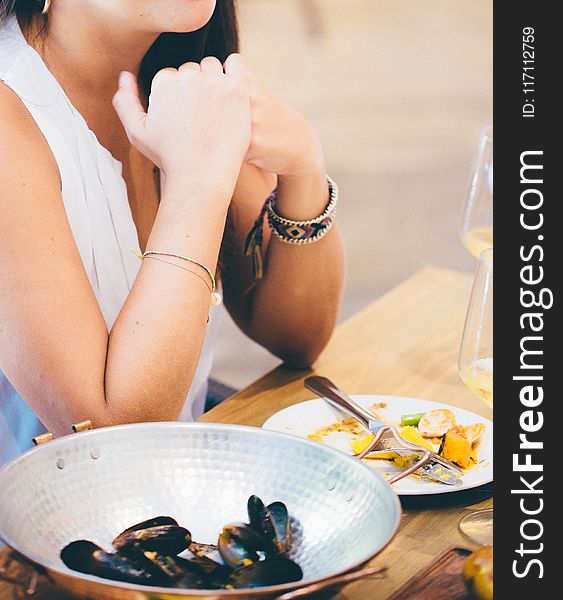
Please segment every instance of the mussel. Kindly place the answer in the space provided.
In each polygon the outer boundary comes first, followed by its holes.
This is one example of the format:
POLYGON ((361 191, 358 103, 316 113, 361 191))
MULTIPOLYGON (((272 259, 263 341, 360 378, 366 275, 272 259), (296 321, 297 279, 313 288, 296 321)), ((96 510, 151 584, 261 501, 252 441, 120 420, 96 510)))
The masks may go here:
POLYGON ((152 551, 169 555, 176 555, 182 552, 188 548, 191 542, 191 535, 188 530, 176 524, 159 524, 146 527, 141 527, 141 523, 119 534, 113 541, 112 544, 118 551, 122 552, 126 551, 127 547, 133 545, 140 548, 144 551, 152 551))
POLYGON ((138 568, 125 558, 113 553, 109 553, 90 541, 78 540, 69 544, 62 550, 60 555, 63 562, 67 567, 76 571, 109 579, 138 584, 155 585, 156 579, 150 572, 138 568))
POLYGON ((282 502, 276 501, 267 506, 271 516, 275 532, 275 543, 280 553, 284 553, 290 550, 290 519, 286 505, 282 502))
POLYGON ((269 510, 258 496, 253 495, 249 497, 247 504, 247 509, 250 525, 254 529, 262 535, 266 539, 274 543, 276 535, 274 522, 271 514, 269 510))
POLYGON ((288 558, 281 556, 275 556, 261 561, 255 562, 247 566, 240 567, 236 569, 230 574, 225 587, 230 588, 252 588, 277 585, 298 581, 302 579, 303 575, 301 568, 294 562, 288 558))
POLYGON ((192 541, 188 548, 191 553, 198 556, 212 556, 218 552, 218 546, 214 544, 209 544, 192 541))
POLYGON ((205 556, 194 556, 188 560, 178 557, 179 564, 183 566, 188 571, 192 571, 202 579, 203 582, 202 589, 222 589, 227 578, 232 571, 230 568, 211 559, 205 556))
POLYGON ((171 517, 159 516, 136 524, 122 531, 112 542, 114 552, 108 552, 90 541, 78 540, 66 546, 61 552, 61 558, 66 566, 77 571, 124 582, 173 588, 214 589, 253 588, 293 582, 302 579, 303 574, 300 567, 288 557, 290 534, 290 518, 286 506, 281 502, 274 502, 266 506, 258 496, 251 496, 247 503, 249 523, 230 524, 222 528, 216 545, 194 542, 190 532, 171 517), (177 556, 186 551, 185 555, 177 556))
POLYGON ((259 559, 257 552, 266 550, 270 548, 270 543, 257 532, 246 524, 227 525, 221 531, 218 542, 218 548, 221 556, 225 563, 232 568, 236 568, 242 566, 251 564, 259 559))
POLYGON ((251 527, 260 533, 265 539, 269 540, 274 548, 279 552, 283 554, 289 550, 290 528, 290 520, 286 505, 281 502, 274 502, 266 506, 262 500, 257 496, 253 495, 248 499, 247 510, 251 527))
POLYGON ((128 534, 134 531, 160 526, 169 525, 179 525, 177 521, 171 517, 167 516, 159 516, 138 523, 126 529, 117 536, 116 535, 116 539, 128 534))
POLYGON ((163 576, 172 579, 181 577, 185 571, 177 564, 177 557, 174 557, 162 554, 155 551, 144 551, 143 554, 144 559, 150 563, 153 568, 152 571, 158 571, 163 576))
POLYGON ((206 588, 217 587, 213 582, 211 577, 208 578, 201 568, 191 561, 182 558, 177 556, 167 556, 153 552, 145 552, 144 555, 147 560, 151 562, 153 568, 158 569, 161 575, 165 577, 161 584, 166 587, 202 589, 206 588))

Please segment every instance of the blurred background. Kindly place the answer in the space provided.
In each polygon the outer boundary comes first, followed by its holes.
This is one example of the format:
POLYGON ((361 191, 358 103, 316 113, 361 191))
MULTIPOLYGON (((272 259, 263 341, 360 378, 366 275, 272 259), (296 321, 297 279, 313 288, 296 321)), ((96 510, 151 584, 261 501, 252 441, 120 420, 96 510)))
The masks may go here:
MULTIPOLYGON (((347 282, 340 320, 350 316, 420 269, 432 265, 473 272, 477 263, 462 245, 458 236, 462 207, 481 128, 492 121, 492 0, 238 0, 243 54, 254 71, 281 97, 304 113, 315 126, 323 142, 329 172, 341 187, 338 219, 347 247, 347 282)), ((212 378, 231 387, 242 388, 281 362, 243 336, 225 313, 212 378)))

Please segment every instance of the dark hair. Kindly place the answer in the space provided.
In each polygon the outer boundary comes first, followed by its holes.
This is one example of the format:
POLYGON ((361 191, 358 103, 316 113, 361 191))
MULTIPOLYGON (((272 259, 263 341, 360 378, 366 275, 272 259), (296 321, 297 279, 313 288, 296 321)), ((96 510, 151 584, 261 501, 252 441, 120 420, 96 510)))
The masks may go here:
MULTIPOLYGON (((178 67, 182 64, 189 61, 199 61, 206 56, 216 56, 222 63, 232 52, 238 52, 238 31, 235 6, 235 0, 217 0, 217 4, 213 15, 208 23, 202 28, 194 32, 186 33, 164 33, 159 36, 148 51, 143 59, 139 75, 141 85, 147 93, 150 89, 150 84, 156 72, 165 67, 178 67)), ((0 22, 15 12, 22 21, 30 21, 33 15, 41 10, 41 3, 36 0, 0 0, 0 22)))

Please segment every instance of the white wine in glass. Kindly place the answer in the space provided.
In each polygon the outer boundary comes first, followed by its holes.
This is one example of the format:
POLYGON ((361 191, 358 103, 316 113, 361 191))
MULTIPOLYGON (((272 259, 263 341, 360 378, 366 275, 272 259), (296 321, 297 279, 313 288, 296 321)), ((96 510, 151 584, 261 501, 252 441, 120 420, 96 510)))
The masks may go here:
POLYGON ((464 246, 478 259, 482 251, 489 247, 493 246, 493 126, 487 126, 482 130, 479 140, 479 146, 469 187, 466 197, 461 228, 461 238, 464 246))
POLYGON ((485 227, 477 227, 470 230, 463 235, 463 243, 467 250, 474 256, 478 258, 483 250, 493 246, 493 225, 485 227))
POLYGON ((478 358, 465 365, 460 371, 460 375, 462 380, 468 389, 487 403, 492 409, 493 395, 493 358, 492 357, 478 358))
MULTIPOLYGON (((489 248, 481 252, 468 307, 459 356, 459 374, 467 388, 489 406, 493 407, 493 248, 489 248)), ((459 523, 460 532, 468 539, 478 545, 489 545, 493 543, 493 511, 488 509, 473 512, 462 518, 459 523)))

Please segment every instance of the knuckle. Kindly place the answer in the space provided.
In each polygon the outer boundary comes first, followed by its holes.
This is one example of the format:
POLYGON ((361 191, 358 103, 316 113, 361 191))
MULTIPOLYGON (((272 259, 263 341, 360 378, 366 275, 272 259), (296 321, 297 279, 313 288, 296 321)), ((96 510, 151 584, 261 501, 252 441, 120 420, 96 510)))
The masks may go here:
POLYGON ((112 99, 112 104, 116 110, 120 108, 122 105, 123 99, 123 95, 120 89, 114 95, 112 99))
POLYGON ((174 69, 166 67, 157 72, 153 78, 152 83, 152 87, 162 85, 163 83, 171 81, 173 79, 174 75, 177 71, 174 69))
POLYGON ((183 73, 184 72, 190 72, 199 70, 199 64, 195 62, 191 61, 187 61, 189 62, 184 63, 179 67, 178 71, 183 73))
POLYGON ((239 61, 239 59, 240 55, 236 53, 232 53, 227 57, 225 61, 225 65, 227 65, 231 66, 239 61))
POLYGON ((129 112, 130 107, 126 93, 119 93, 114 95, 112 99, 112 104, 116 112, 122 120, 126 117, 129 112))
POLYGON ((220 61, 215 57, 213 56, 207 56, 202 59, 201 63, 203 64, 216 65, 221 65, 220 61))

